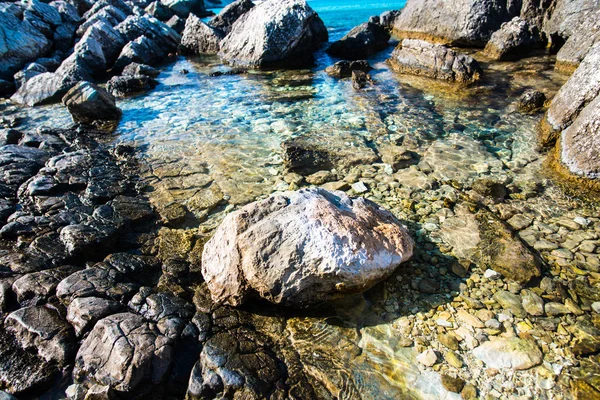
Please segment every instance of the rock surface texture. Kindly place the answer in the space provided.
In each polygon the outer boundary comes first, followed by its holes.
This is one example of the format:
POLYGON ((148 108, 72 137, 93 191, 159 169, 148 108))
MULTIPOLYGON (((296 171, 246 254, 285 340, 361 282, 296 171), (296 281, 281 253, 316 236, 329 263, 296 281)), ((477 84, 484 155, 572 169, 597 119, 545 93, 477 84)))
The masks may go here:
POLYGON ((182 34, 182 38, 179 51, 186 54, 217 54, 220 49, 220 42, 223 38, 223 33, 217 29, 206 24, 192 14, 186 21, 185 28, 182 34))
POLYGON ((288 66, 310 64, 313 60, 313 53, 328 37, 327 31, 322 21, 314 10, 303 0, 268 0, 250 9, 233 24, 231 31, 221 43, 220 57, 231 64, 248 67, 288 66))
POLYGON ((472 57, 458 53, 442 45, 434 44, 421 40, 411 39, 404 39, 391 55, 390 62, 392 68, 398 72, 422 76, 452 82, 464 83, 468 84, 478 81, 482 72, 478 63, 472 57))
POLYGON ((530 51, 540 44, 541 41, 540 34, 535 26, 530 26, 528 22, 519 17, 515 17, 509 22, 503 24, 499 30, 493 33, 484 50, 484 54, 488 57, 495 60, 512 60, 521 58, 528 55, 530 51))
POLYGON ((101 126, 106 123, 117 123, 121 116, 121 110, 116 106, 114 97, 103 89, 89 82, 80 82, 67 93, 63 99, 63 103, 72 115, 73 120, 84 124, 97 125, 101 126))
POLYGON ((378 23, 368 22, 360 25, 354 28, 341 39, 331 44, 327 51, 331 55, 349 60, 363 59, 380 51, 387 47, 390 36, 384 27, 378 23))
POLYGON ((330 192, 323 189, 308 189, 274 195, 265 200, 247 205, 239 211, 228 215, 215 234, 204 247, 202 258, 202 272, 215 302, 238 305, 254 294, 276 303, 300 307, 312 305, 348 294, 364 291, 391 274, 399 264, 408 260, 412 256, 413 242, 405 228, 388 212, 362 198, 351 199, 342 192, 330 192))

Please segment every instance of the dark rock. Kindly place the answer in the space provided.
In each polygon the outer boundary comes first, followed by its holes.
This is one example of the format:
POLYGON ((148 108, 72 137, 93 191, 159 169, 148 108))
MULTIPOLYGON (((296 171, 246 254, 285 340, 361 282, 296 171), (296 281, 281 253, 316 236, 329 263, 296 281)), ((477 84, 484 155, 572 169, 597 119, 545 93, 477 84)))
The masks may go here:
POLYGON ((156 18, 161 21, 167 21, 176 14, 168 7, 160 1, 155 1, 145 8, 145 11, 150 15, 156 18))
POLYGON ((175 15, 166 22, 166 25, 173 29, 175 31, 180 34, 182 33, 185 27, 185 20, 184 20, 176 15, 175 15))
POLYGON ((43 165, 48 156, 45 151, 33 148, 13 145, 0 146, 0 173, 3 178, 2 182, 10 192, 2 194, 6 196, 14 195, 18 187, 37 172, 43 165))
POLYGON ((161 270, 160 262, 156 258, 147 256, 142 256, 126 253, 115 253, 108 256, 104 259, 104 262, 121 273, 125 275, 131 280, 146 285, 155 286, 160 276, 161 270))
POLYGON ((468 84, 478 81, 482 72, 478 63, 472 57, 458 53, 444 46, 433 44, 420 40, 408 39, 404 39, 393 52, 389 61, 393 69, 398 72, 429 77, 435 79, 468 84))
POLYGON ((204 17, 214 15, 214 13, 206 11, 205 6, 203 0, 160 0, 177 15, 182 18, 188 18, 192 14, 193 14, 199 17, 204 17))
POLYGON ((386 48, 390 37, 384 27, 379 24, 368 22, 360 25, 354 28, 341 39, 331 44, 327 50, 328 53, 334 56, 345 59, 352 60, 362 59, 370 56, 386 48))
POLYGON ((154 51, 163 55, 176 51, 178 45, 181 40, 181 36, 176 32, 160 21, 155 18, 148 16, 138 16, 130 15, 122 22, 114 28, 123 35, 126 40, 130 42, 135 40, 142 36, 152 40, 156 48, 154 51))
POLYGON ((23 137, 23 133, 21 131, 14 129, 9 128, 5 129, 0 129, 0 146, 9 145, 13 145, 18 144, 22 137, 23 137))
MULTIPOLYGON (((76 34, 79 37, 83 36, 87 29, 98 22, 103 22, 114 28, 116 26, 127 18, 128 13, 126 13, 120 9, 111 5, 106 5, 99 9, 93 14, 91 14, 87 17, 84 15, 85 22, 82 23, 77 30, 76 34)), ((105 2, 94 3, 97 5, 105 2)))
POLYGON ((84 41, 91 38, 99 44, 104 57, 106 66, 109 67, 115 62, 126 42, 121 33, 112 28, 109 24, 103 21, 98 21, 87 29, 80 41, 84 41))
POLYGON ((155 78, 160 74, 160 71, 150 66, 133 62, 125 67, 122 72, 122 75, 130 75, 134 76, 139 75, 143 75, 155 78))
POLYGON ((251 0, 236 0, 222 9, 220 13, 209 21, 208 25, 223 32, 226 36, 231 30, 233 25, 240 17, 251 9, 254 5, 251 0))
POLYGON ((80 123, 101 126, 106 123, 115 125, 120 120, 122 113, 116 106, 114 97, 103 89, 91 83, 83 81, 74 86, 62 99, 63 104, 66 106, 74 121, 80 123))
POLYGON ((379 23, 387 30, 392 30, 395 22, 395 20, 400 13, 400 11, 396 10, 392 10, 390 11, 386 11, 382 13, 379 17, 379 23))
POLYGON ((322 21, 304 0, 268 0, 252 8, 238 19, 233 25, 231 31, 221 43, 220 56, 229 63, 246 67, 258 67, 304 65, 313 63, 313 53, 328 37, 327 31, 322 21))
POLYGON ((128 43, 122 50, 118 58, 113 67, 113 71, 116 72, 121 70, 126 66, 134 62, 136 63, 154 65, 159 64, 165 60, 165 53, 161 51, 153 40, 145 36, 142 36, 128 43))
POLYGON ((34 106, 52 103, 59 102, 62 98, 77 82, 56 73, 52 73, 48 72, 37 75, 28 80, 20 86, 18 90, 10 99, 16 103, 30 106, 34 106))
POLYGON ((220 43, 224 36, 220 31, 206 24, 194 15, 190 15, 186 22, 184 31, 183 31, 181 43, 179 47, 179 51, 184 54, 217 54, 220 49, 220 43))
POLYGON ((98 320, 108 316, 119 312, 123 307, 120 303, 114 300, 95 297, 80 297, 74 299, 68 306, 66 319, 74 328, 77 336, 81 336, 92 328, 98 320))
POLYGON ((25 82, 33 77, 45 72, 48 70, 43 66, 39 64, 35 63, 30 63, 22 70, 16 73, 14 76, 15 85, 17 89, 25 83, 25 82))
POLYGON ((17 297, 17 301, 22 305, 36 305, 46 301, 54 293, 58 283, 75 271, 76 268, 71 266, 64 266, 57 268, 26 274, 19 278, 13 283, 12 288, 17 297))
POLYGON ((56 295, 64 304, 69 305, 75 298, 95 297, 104 298, 117 301, 127 301, 139 286, 135 284, 123 282, 123 276, 118 271, 111 268, 105 268, 101 264, 72 274, 60 282, 56 289, 56 295))
POLYGON ((542 41, 539 32, 535 26, 530 26, 528 22, 519 17, 515 17, 510 21, 503 24, 499 30, 493 33, 483 52, 485 56, 494 60, 513 60, 529 56, 532 49, 540 46, 542 41))
POLYGON ((520 112, 527 114, 534 114, 543 110, 546 100, 545 94, 539 91, 535 90, 527 90, 519 97, 516 103, 516 109, 520 112))
POLYGON ((146 322, 141 316, 130 313, 120 313, 99 320, 82 344, 76 357, 73 375, 76 380, 81 381, 87 380, 108 386, 122 393, 127 393, 139 387, 149 390, 154 385, 160 384, 168 371, 173 351, 173 342, 159 332, 154 323, 146 322))
POLYGON ((126 97, 149 91, 156 87, 159 83, 154 79, 145 75, 124 75, 122 76, 115 76, 108 81, 106 88, 114 97, 126 97))
POLYGON ((573 340, 571 346, 573 353, 577 355, 585 355, 594 354, 600 351, 600 329, 599 329, 588 321, 583 320, 576 323, 573 328, 573 340))
POLYGON ((352 73, 352 85, 355 90, 360 90, 364 88, 370 82, 372 82, 370 75, 360 70, 353 70, 352 73))
POLYGON ((508 192, 506 186, 501 183, 495 181, 490 179, 482 178, 474 182, 473 188, 476 192, 485 197, 490 198, 496 201, 502 201, 507 196, 508 192))
POLYGON ((38 58, 45 55, 50 49, 51 45, 50 41, 35 28, 31 23, 26 20, 21 20, 16 16, 10 13, 0 12, 0 43, 3 43, 0 47, 0 79, 11 80, 14 74, 19 70, 28 62, 34 61, 38 58))
POLYGON ((1 79, 0 80, 0 97, 8 97, 14 93, 16 89, 16 87, 14 81, 9 81, 1 79))
POLYGON ((50 57, 39 58, 34 62, 36 63, 43 66, 48 70, 46 71, 54 72, 60 65, 62 61, 62 57, 61 53, 57 53, 50 57))
POLYGON ((354 70, 362 71, 366 73, 373 69, 371 65, 365 60, 351 61, 347 61, 343 60, 337 62, 333 65, 326 68, 326 73, 333 77, 338 78, 344 78, 351 77, 354 70))
POLYGON ((401 38, 410 38, 428 40, 459 46, 483 47, 490 38, 493 32, 497 31, 503 23, 514 16, 507 13, 506 1, 498 0, 461 0, 450 2, 443 0, 408 0, 406 5, 395 19, 393 27, 394 33, 401 38))

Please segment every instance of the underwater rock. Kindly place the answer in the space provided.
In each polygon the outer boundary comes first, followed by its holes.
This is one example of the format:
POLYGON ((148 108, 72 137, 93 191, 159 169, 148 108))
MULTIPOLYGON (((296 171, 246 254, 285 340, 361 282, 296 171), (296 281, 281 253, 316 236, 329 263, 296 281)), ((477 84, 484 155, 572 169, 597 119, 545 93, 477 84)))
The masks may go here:
POLYGON ((221 31, 226 36, 231 30, 234 23, 244 14, 254 7, 254 3, 250 0, 236 0, 225 7, 220 11, 218 15, 211 19, 208 23, 208 25, 221 31))
POLYGON ((429 40, 459 46, 483 47, 494 32, 500 28, 501 24, 512 17, 506 7, 506 1, 494 0, 461 0, 449 2, 444 0, 408 0, 401 12, 394 20, 393 31, 399 38, 411 38, 429 40))
POLYGON ((520 112, 527 114, 533 114, 538 112, 542 110, 544 106, 546 101, 546 97, 544 93, 536 90, 527 90, 519 97, 516 103, 516 109, 520 112))
POLYGON ((113 76, 107 83, 106 89, 115 97, 126 97, 145 92, 151 90, 157 86, 158 82, 154 79, 145 75, 124 75, 120 76, 113 76))
POLYGON ((329 75, 336 78, 347 78, 352 76, 352 72, 356 70, 368 72, 374 68, 369 64, 367 60, 363 60, 349 61, 343 60, 337 62, 333 65, 326 68, 325 72, 329 75))
POLYGON ((182 34, 182 39, 179 47, 179 51, 184 54, 217 54, 220 49, 220 43, 224 36, 220 31, 206 24, 194 15, 190 15, 186 21, 185 28, 182 34))
POLYGON ((267 199, 250 204, 228 215, 204 248, 202 256, 202 272, 215 302, 239 305, 255 294, 277 304, 304 307, 366 290, 387 277, 402 263, 411 258, 414 244, 408 232, 392 214, 364 198, 351 198, 342 192, 331 192, 318 188, 274 194, 267 199))
POLYGON ((514 17, 511 21, 504 23, 498 31, 494 32, 483 51, 484 55, 494 60, 514 60, 528 56, 530 51, 541 44, 540 34, 535 26, 530 26, 528 22, 518 17, 514 17))
POLYGON ((101 126, 106 123, 116 123, 121 117, 122 112, 116 105, 114 97, 103 89, 89 82, 82 81, 75 86, 63 97, 62 102, 66 106, 74 121, 80 123, 101 126))
POLYGON ((354 28, 341 39, 331 44, 326 52, 336 57, 349 60, 355 60, 368 57, 386 48, 387 47, 390 36, 383 26, 377 23, 368 22, 360 25, 354 28))
POLYGON ((395 71, 408 74, 424 76, 431 78, 454 82, 469 84, 479 80, 482 71, 477 61, 467 55, 458 53, 442 45, 432 44, 422 40, 408 39, 404 39, 398 47, 393 52, 390 59, 390 64, 395 71))
POLYGON ((369 82, 372 82, 370 75, 360 70, 353 70, 352 73, 352 85, 355 90, 360 90, 366 87, 369 82))
POLYGON ((267 0, 249 10, 233 24, 231 31, 221 43, 220 56, 226 61, 232 64, 247 67, 294 66, 306 65, 313 62, 313 52, 318 48, 320 44, 328 39, 328 33, 322 21, 314 10, 303 0, 267 0))

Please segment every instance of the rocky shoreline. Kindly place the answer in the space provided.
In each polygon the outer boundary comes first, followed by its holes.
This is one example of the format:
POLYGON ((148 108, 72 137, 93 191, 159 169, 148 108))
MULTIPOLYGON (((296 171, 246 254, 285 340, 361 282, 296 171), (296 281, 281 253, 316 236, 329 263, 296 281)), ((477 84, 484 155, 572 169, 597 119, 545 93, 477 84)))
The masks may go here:
MULTIPOLYGON (((236 193, 209 174, 209 164, 153 164, 132 146, 115 143, 112 133, 122 117, 118 99, 153 90, 160 68, 176 54, 217 55, 231 66, 230 74, 245 74, 249 69, 309 66, 329 35, 319 15, 302 0, 235 1, 207 23, 200 19, 210 14, 202 1, 124 2, 120 0, 33 2, 26 4, 0 3, 1 34, 9 38, 0 65, 0 90, 15 103, 32 106, 62 101, 74 121, 74 127, 29 127, 21 107, 2 102, 0 145, 0 386, 0 398, 260 398, 505 398, 592 399, 600 396, 600 223, 597 195, 571 197, 539 172, 544 160, 528 143, 529 160, 521 165, 490 154, 480 142, 461 135, 461 120, 451 121, 453 132, 433 141, 437 128, 408 107, 393 117, 419 119, 421 127, 403 136, 390 129, 348 149, 344 140, 324 143, 300 136, 283 140, 273 195, 236 193)), ((374 68, 365 58, 388 47, 391 35, 401 40, 388 61, 392 70, 453 91, 470 90, 505 59, 520 69, 519 59, 535 55, 556 61, 555 69, 575 71, 557 92, 526 91, 515 103, 516 112, 539 122, 538 143, 555 152, 554 169, 588 187, 597 188, 600 90, 598 4, 588 0, 509 3, 487 0, 448 2, 410 0, 403 10, 375 16, 329 46, 327 52, 342 59, 326 70, 335 79, 350 79, 357 94, 375 92, 380 84, 369 75, 374 68)), ((287 82, 303 88, 305 77, 299 73, 287 82)), ((486 146, 500 148, 499 143, 486 138, 486 146)), ((373 116, 370 128, 384 124, 373 116)))

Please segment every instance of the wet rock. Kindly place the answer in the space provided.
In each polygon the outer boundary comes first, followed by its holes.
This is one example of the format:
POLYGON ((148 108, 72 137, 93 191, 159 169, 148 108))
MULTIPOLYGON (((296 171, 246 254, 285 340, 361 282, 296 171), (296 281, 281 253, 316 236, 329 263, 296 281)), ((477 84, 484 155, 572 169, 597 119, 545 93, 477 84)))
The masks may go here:
POLYGON ((383 162, 390 165, 395 173, 399 169, 407 168, 411 165, 418 164, 418 155, 415 153, 401 146, 383 146, 378 149, 383 162))
POLYGON ((22 20, 10 13, 4 12, 0 12, 0 41, 3 45, 0 49, 0 79, 12 80, 14 74, 18 71, 28 62, 34 61, 38 58, 43 56, 50 50, 51 42, 42 34, 27 20, 22 20))
POLYGON ((198 18, 193 15, 190 15, 186 22, 179 48, 179 51, 184 54, 217 54, 220 49, 220 43, 224 36, 219 30, 208 25, 203 22, 198 18))
POLYGON ((482 71, 478 63, 472 57, 458 53, 442 45, 433 44, 421 40, 405 39, 401 43, 394 51, 390 59, 390 64, 396 72, 424 76, 435 79, 468 84, 479 80, 482 71))
POLYGON ((95 297, 82 297, 80 298, 75 298, 68 306, 66 318, 69 323, 74 327, 76 335, 80 336, 85 333, 94 326, 97 321, 107 316, 117 313, 122 309, 122 305, 118 301, 95 297))
POLYGON ((583 108, 571 126, 562 132, 560 147, 561 160, 571 173, 591 179, 596 179, 600 178, 600 157, 598 153, 598 148, 600 148, 600 93, 593 101, 583 108))
POLYGON ((35 148, 11 145, 0 146, 0 173, 2 176, 2 184, 0 188, 4 197, 13 197, 16 193, 18 187, 37 172, 44 164, 49 155, 44 151, 35 148))
POLYGON ((145 36, 140 36, 123 47, 123 48, 118 58, 113 67, 113 71, 118 71, 130 64, 135 62, 136 63, 152 65, 158 64, 165 59, 166 54, 160 50, 153 40, 145 36))
POLYGON ((390 213, 361 198, 351 199, 342 192, 330 192, 316 188, 275 195, 265 200, 250 204, 239 211, 228 215, 215 234, 205 245, 202 257, 202 273, 216 302, 239 305, 249 296, 255 293, 271 302, 297 306, 307 306, 352 293, 364 291, 393 272, 399 264, 412 256, 413 242, 407 232, 390 213), (345 237, 342 243, 336 237, 345 237))
POLYGON ((355 90, 360 90, 366 87, 369 82, 372 82, 370 75, 365 73, 365 72, 359 70, 356 70, 352 71, 352 85, 355 90))
POLYGON ((490 179, 482 178, 474 182, 473 186, 473 190, 474 190, 483 196, 490 198, 496 201, 503 201, 507 194, 507 188, 503 184, 496 181, 490 179))
MULTIPOLYGON (((87 30, 81 39, 81 43, 89 39, 88 38, 92 39, 100 45, 105 61, 105 68, 99 68, 103 73, 105 69, 110 67, 115 62, 126 42, 126 41, 122 34, 116 30, 110 25, 104 21, 100 20, 88 28, 87 30)), ((82 55, 83 60, 87 59, 82 55)))
POLYGON ((156 87, 159 83, 154 79, 145 75, 124 75, 112 77, 107 83, 106 89, 115 97, 126 97, 149 91, 156 87))
POLYGON ((529 55, 531 50, 537 47, 541 44, 541 38, 536 26, 530 26, 528 22, 519 17, 515 17, 510 21, 503 24, 499 30, 493 33, 484 50, 484 55, 494 60, 513 60, 525 57, 529 55))
POLYGON ((49 296, 53 295, 57 286, 61 280, 65 278, 69 275, 74 272, 75 267, 68 266, 31 273, 22 276, 13 283, 12 288, 17 297, 17 301, 22 305, 35 305, 47 300, 49 296))
POLYGON ((133 283, 124 282, 123 278, 116 270, 107 268, 101 268, 101 266, 96 266, 75 273, 66 278, 59 283, 56 289, 56 295, 62 302, 68 305, 76 298, 93 297, 97 297, 110 299, 118 301, 127 301, 133 294, 139 286, 133 283))
POLYGON ((154 286, 158 281, 159 276, 161 272, 161 262, 156 258, 148 256, 142 256, 126 253, 115 253, 108 256, 104 259, 104 262, 121 273, 125 275, 130 279, 144 285, 154 286))
POLYGON ((116 124, 121 117, 122 113, 120 109, 116 106, 114 97, 100 87, 88 82, 80 82, 71 89, 63 98, 62 102, 66 106, 74 121, 79 123, 102 126, 104 124, 116 124))
POLYGON ((147 287, 142 289, 129 301, 129 307, 147 319, 157 323, 157 327, 162 334, 168 337, 175 339, 180 335, 187 323, 191 320, 194 315, 194 307, 186 301, 168 293, 153 293, 151 288, 147 287))
POLYGON ((535 90, 527 90, 517 99, 516 104, 516 109, 520 112, 527 114, 534 114, 542 110, 546 102, 546 98, 545 94, 539 91, 535 90))
MULTIPOLYGON (((69 76, 63 76, 57 73, 48 72, 39 74, 24 82, 17 91, 11 98, 13 102, 30 106, 34 106, 58 102, 77 82, 69 76)), ((90 78, 88 74, 87 78, 90 78)))
POLYGON ((75 351, 75 345, 70 325, 62 318, 57 310, 48 306, 33 306, 20 309, 8 315, 5 322, 6 330, 12 333, 18 339, 20 346, 26 349, 31 349, 48 362, 52 361, 59 365, 63 365, 69 362, 75 351))
POLYGON ((120 313, 101 319, 94 327, 82 344, 76 356, 73 374, 74 378, 79 381, 90 381, 109 386, 116 391, 127 393, 139 387, 150 389, 152 385, 160 384, 168 370, 173 349, 172 341, 159 333, 154 323, 146 322, 141 316, 130 313, 120 313))
POLYGON ((330 170, 333 168, 346 168, 355 165, 372 163, 378 160, 378 155, 359 138, 353 137, 350 142, 346 142, 342 143, 338 142, 322 144, 308 137, 300 137, 288 140, 282 143, 284 163, 285 168, 289 171, 297 172, 308 175, 321 170, 330 170))
POLYGON ((501 338, 486 342, 472 351, 473 355, 478 359, 484 362, 488 368, 494 368, 499 369, 508 368, 516 370, 525 370, 542 363, 542 353, 534 341, 515 337, 510 338, 501 338))
POLYGON ((542 145, 548 145, 554 142, 561 132, 571 125, 586 106, 594 100, 600 93, 600 70, 596 67, 600 61, 600 44, 593 47, 577 69, 565 84, 561 88, 552 100, 541 126, 540 136, 539 140, 542 145))
POLYGON ((125 67, 122 72, 122 75, 127 76, 127 75, 132 76, 143 75, 155 78, 160 74, 160 71, 150 66, 133 62, 125 67))
POLYGON ((310 64, 313 60, 313 53, 328 37, 327 31, 322 21, 304 0, 288 0, 282 1, 268 0, 252 8, 238 19, 233 25, 231 31, 221 43, 220 57, 232 64, 247 67, 290 66, 296 66, 310 64))
POLYGON ((383 26, 377 23, 366 22, 354 28, 341 39, 331 44, 327 50, 329 54, 343 59, 354 60, 363 59, 383 50, 387 47, 390 36, 383 26))
POLYGON ((251 9, 255 5, 249 0, 236 0, 225 7, 220 11, 218 15, 211 19, 208 23, 208 25, 221 31, 225 35, 231 32, 233 24, 243 15, 251 9))
POLYGON ((342 60, 337 62, 333 65, 326 68, 326 73, 331 76, 339 79, 351 77, 354 70, 362 71, 366 73, 374 68, 365 60, 349 61, 342 60))
POLYGON ((450 3, 442 0, 408 0, 406 5, 394 20, 393 31, 399 38, 413 38, 437 41, 458 46, 483 47, 490 38, 493 32, 497 31, 503 22, 509 19, 506 7, 506 2, 491 0, 462 0, 450 3))

